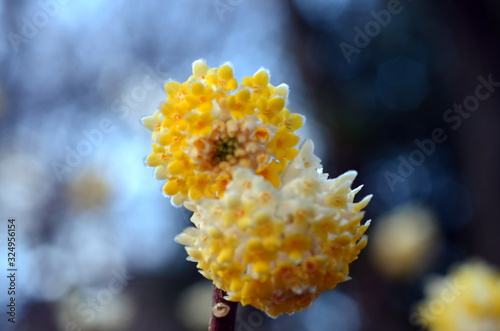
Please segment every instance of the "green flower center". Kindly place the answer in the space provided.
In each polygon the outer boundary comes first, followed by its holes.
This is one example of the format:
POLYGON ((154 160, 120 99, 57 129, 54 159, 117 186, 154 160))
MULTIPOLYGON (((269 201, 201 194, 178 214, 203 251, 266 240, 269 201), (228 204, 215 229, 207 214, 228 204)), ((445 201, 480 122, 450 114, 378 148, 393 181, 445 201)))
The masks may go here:
POLYGON ((234 154, 238 146, 238 142, 237 142, 236 138, 230 138, 225 140, 219 140, 215 142, 215 150, 212 159, 213 164, 217 165, 221 162, 225 161, 230 162, 236 161, 236 158, 234 154))

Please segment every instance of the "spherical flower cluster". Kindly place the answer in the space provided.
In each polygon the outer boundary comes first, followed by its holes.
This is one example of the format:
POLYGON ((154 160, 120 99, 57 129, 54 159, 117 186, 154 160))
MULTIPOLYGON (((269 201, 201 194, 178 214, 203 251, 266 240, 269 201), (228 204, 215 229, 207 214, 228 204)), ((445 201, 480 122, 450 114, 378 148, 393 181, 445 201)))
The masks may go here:
POLYGON ((195 262, 203 275, 227 293, 228 300, 239 301, 244 305, 249 304, 264 311, 271 316, 298 311, 307 306, 322 292, 333 289, 338 283, 348 280, 349 264, 356 259, 360 251, 365 247, 367 240, 363 235, 370 223, 360 224, 364 214, 361 210, 368 204, 371 195, 356 203, 352 200, 361 187, 351 190, 351 185, 356 175, 355 171, 350 171, 334 179, 327 179, 328 175, 321 172, 319 160, 313 153, 313 143, 307 140, 302 146, 299 153, 289 165, 281 177, 281 185, 278 189, 248 168, 238 167, 234 172, 233 180, 227 187, 224 196, 219 199, 203 199, 187 206, 195 211, 191 220, 197 226, 188 228, 175 239, 185 245, 190 259, 195 262))
POLYGON ((193 62, 193 75, 184 83, 170 81, 165 84, 166 100, 154 114, 141 120, 152 133, 152 152, 146 159, 146 164, 156 168, 155 177, 160 180, 168 180, 164 186, 164 193, 173 197, 172 202, 178 205, 188 200, 198 200, 204 198, 221 198, 228 183, 232 182, 234 169, 239 166, 251 169, 257 174, 262 176, 276 187, 280 186, 280 176, 288 161, 292 160, 298 152, 295 147, 300 139, 293 132, 303 125, 303 118, 297 114, 291 114, 287 108, 288 86, 284 84, 275 87, 269 83, 269 73, 264 69, 260 69, 252 77, 245 77, 240 85, 234 77, 232 65, 227 63, 218 68, 209 68, 203 60, 193 62))
POLYGON ((413 317, 415 322, 433 331, 500 331, 500 271, 481 261, 472 261, 464 264, 452 270, 448 276, 434 279, 428 282, 425 288, 426 298, 419 304, 413 317))

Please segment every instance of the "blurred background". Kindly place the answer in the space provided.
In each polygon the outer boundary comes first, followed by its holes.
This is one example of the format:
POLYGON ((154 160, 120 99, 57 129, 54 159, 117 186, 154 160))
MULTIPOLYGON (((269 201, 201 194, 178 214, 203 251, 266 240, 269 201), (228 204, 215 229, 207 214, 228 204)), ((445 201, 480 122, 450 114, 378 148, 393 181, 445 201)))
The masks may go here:
MULTIPOLYGON (((231 60, 238 79, 252 74, 262 66, 271 70, 271 84, 287 83, 291 90, 289 108, 308 117, 300 137, 313 139, 326 171, 334 177, 351 168, 360 172, 355 184, 365 184, 361 194, 375 194, 366 215, 374 220, 368 232, 369 244, 352 266, 352 280, 321 296, 310 309, 274 320, 248 306, 240 310, 237 330, 327 330, 354 331, 419 329, 410 317, 415 303, 422 299, 424 282, 430 274, 444 274, 450 266, 474 256, 500 267, 500 202, 500 46, 500 4, 494 1, 328 0, 295 1, 237 0, 130 1, 76 0, 0 1, 0 141, 0 248, 0 274, 5 281, 7 218, 17 219, 17 319, 14 326, 1 311, 0 330, 206 330, 210 306, 210 282, 197 273, 195 264, 186 261, 184 250, 172 238, 190 224, 187 210, 173 208, 161 192, 161 183, 153 180, 153 170, 142 163, 150 151, 150 132, 141 126, 140 117, 151 114, 164 98, 163 83, 170 78, 183 82, 191 73, 191 62, 203 57, 211 67, 231 60)), ((8 303, 6 282, 0 282, 0 307, 8 303)))

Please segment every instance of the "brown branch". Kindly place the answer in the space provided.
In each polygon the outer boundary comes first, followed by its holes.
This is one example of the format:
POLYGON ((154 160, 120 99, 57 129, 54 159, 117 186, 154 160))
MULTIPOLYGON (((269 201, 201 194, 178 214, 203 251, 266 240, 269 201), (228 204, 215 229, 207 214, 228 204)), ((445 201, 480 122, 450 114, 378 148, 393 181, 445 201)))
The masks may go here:
POLYGON ((223 298, 226 294, 225 292, 218 288, 214 284, 213 288, 212 307, 212 315, 210 321, 209 327, 209 331, 234 331, 235 329, 236 319, 238 304, 237 302, 232 302, 228 301, 223 298))

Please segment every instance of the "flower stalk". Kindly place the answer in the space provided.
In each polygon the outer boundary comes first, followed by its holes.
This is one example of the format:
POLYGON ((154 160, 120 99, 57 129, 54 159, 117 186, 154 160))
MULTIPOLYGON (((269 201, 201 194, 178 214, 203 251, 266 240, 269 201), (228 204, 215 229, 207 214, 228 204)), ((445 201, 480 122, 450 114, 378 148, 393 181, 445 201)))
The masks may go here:
POLYGON ((209 331, 235 331, 235 326, 237 313, 238 303, 225 300, 226 293, 214 285, 213 287, 212 306, 212 313, 210 322, 209 327, 209 331))

